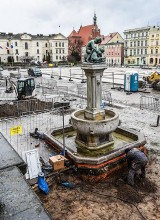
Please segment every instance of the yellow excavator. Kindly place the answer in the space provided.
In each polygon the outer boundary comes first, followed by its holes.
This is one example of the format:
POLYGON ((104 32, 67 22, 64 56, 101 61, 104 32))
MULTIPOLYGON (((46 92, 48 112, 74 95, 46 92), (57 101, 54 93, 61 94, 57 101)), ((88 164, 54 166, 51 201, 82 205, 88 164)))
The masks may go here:
POLYGON ((154 72, 150 74, 150 75, 146 77, 147 82, 150 84, 156 81, 160 81, 160 73, 156 71, 154 71, 154 72))
POLYGON ((12 81, 10 77, 6 77, 6 91, 4 92, 8 93, 12 93, 14 90, 16 94, 18 100, 22 100, 35 97, 35 82, 34 78, 21 78, 17 80, 17 82, 12 81))
POLYGON ((150 88, 152 88, 156 90, 160 90, 160 73, 156 71, 154 71, 154 72, 149 75, 150 76, 144 77, 142 78, 147 81, 148 84, 150 84, 150 88))

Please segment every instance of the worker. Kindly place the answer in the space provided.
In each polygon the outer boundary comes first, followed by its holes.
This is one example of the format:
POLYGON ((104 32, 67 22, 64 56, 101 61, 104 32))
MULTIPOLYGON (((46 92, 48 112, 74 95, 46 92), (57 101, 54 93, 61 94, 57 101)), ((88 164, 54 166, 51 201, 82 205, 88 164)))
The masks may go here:
POLYGON ((127 179, 128 184, 133 186, 134 184, 134 179, 135 175, 139 169, 140 171, 141 169, 141 173, 140 177, 142 178, 145 178, 145 169, 148 162, 148 160, 145 154, 141 151, 136 148, 131 148, 133 149, 127 149, 125 150, 128 166, 129 170, 128 174, 127 179))
POLYGON ((42 139, 44 139, 44 133, 38 131, 38 128, 35 128, 35 132, 33 133, 35 133, 35 137, 42 139))

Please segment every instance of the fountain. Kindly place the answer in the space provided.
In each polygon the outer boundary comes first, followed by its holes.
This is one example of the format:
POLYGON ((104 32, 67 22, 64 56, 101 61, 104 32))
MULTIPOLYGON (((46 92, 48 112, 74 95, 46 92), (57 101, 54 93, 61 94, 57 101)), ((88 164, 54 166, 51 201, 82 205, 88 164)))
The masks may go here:
POLYGON ((63 128, 59 128, 49 131, 45 134, 46 140, 49 143, 60 150, 64 150, 63 141, 65 136, 65 148, 67 151, 67 155, 73 162, 81 172, 87 174, 91 173, 98 179, 107 177, 115 171, 125 166, 125 149, 135 147, 143 149, 146 142, 144 137, 140 132, 119 127, 119 115, 112 110, 107 110, 102 107, 102 78, 104 70, 107 68, 102 55, 103 50, 95 48, 94 44, 98 44, 101 38, 97 38, 89 42, 86 48, 85 62, 81 65, 84 71, 87 79, 87 107, 82 110, 77 110, 71 114, 71 124, 63 128), (64 131, 64 136, 62 139, 62 131, 64 131))

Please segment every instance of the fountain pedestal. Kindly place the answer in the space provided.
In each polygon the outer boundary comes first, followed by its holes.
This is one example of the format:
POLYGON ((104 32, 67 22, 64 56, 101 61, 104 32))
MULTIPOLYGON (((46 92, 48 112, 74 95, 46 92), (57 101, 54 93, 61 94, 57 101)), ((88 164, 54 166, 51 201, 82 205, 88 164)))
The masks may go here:
POLYGON ((102 108, 102 78, 104 70, 107 68, 106 64, 83 64, 82 67, 83 71, 84 70, 87 80, 87 106, 84 113, 84 118, 90 120, 101 120, 105 119, 105 112, 102 108))

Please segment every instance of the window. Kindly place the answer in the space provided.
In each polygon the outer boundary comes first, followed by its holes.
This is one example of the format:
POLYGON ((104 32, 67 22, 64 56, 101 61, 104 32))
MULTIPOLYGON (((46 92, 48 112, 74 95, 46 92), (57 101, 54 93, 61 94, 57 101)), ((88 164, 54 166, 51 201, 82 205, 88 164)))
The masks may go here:
POLYGON ((147 46, 147 40, 145 40, 145 46, 147 46))
POLYGON ((137 55, 139 55, 139 49, 137 49, 137 55))
POLYGON ((153 54, 153 49, 151 49, 151 54, 153 54))
POLYGON ((156 45, 157 47, 159 42, 157 41, 156 41, 156 45))
POLYGON ((156 37, 159 37, 159 34, 156 34, 156 37))
POLYGON ((7 54, 10 54, 10 52, 11 51, 7 50, 7 54))
POLYGON ((28 49, 28 44, 29 43, 25 42, 25 49, 28 49))
POLYGON ((28 57, 28 52, 25 52, 25 56, 28 57))
POLYGON ((39 47, 39 42, 37 42, 37 47, 39 47))
POLYGON ((150 64, 153 64, 153 58, 150 58, 150 64))
POLYGON ((47 47, 48 46, 46 42, 45 46, 47 47))
POLYGON ((16 56, 16 60, 18 63, 18 56, 16 56))
POLYGON ((61 53, 61 49, 60 48, 59 53, 61 53))
POLYGON ((62 47, 64 47, 64 41, 62 44, 62 47))
POLYGON ((37 54, 39 54, 39 49, 37 49, 37 54))
POLYGON ((132 47, 132 42, 130 42, 130 47, 132 47))
POLYGON ((56 53, 58 53, 58 49, 56 49, 56 53))
POLYGON ((158 49, 156 47, 156 52, 154 53, 158 54, 158 49))
POLYGON ((61 43, 59 41, 59 47, 61 47, 61 43))
POLYGON ((18 49, 16 49, 15 54, 18 54, 18 49))
POLYGON ((15 42, 15 46, 18 46, 17 42, 15 42))
POLYGON ((56 56, 56 60, 58 60, 58 56, 56 56))
POLYGON ((63 48, 63 53, 64 55, 65 51, 63 48))
POLYGON ((9 43, 7 41, 7 47, 9 47, 9 43))
POLYGON ((154 37, 154 35, 151 36, 154 37))
POLYGON ((132 50, 130 50, 130 56, 132 56, 132 50))
POLYGON ((136 50, 134 50, 134 55, 136 55, 136 50))
POLYGON ((140 46, 140 42, 139 40, 137 46, 140 46))
POLYGON ((136 41, 134 41, 134 47, 136 47, 136 41))
POLYGON ((55 44, 56 48, 57 46, 57 41, 55 44))
POLYGON ((46 50, 46 54, 48 54, 48 50, 46 50))
POLYGON ((141 56, 143 53, 143 49, 141 49, 141 56))
POLYGON ((143 46, 143 41, 141 41, 141 46, 143 46))
POLYGON ((147 49, 145 49, 145 55, 147 55, 147 49))

